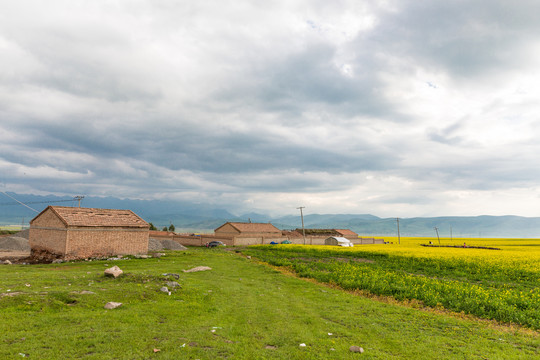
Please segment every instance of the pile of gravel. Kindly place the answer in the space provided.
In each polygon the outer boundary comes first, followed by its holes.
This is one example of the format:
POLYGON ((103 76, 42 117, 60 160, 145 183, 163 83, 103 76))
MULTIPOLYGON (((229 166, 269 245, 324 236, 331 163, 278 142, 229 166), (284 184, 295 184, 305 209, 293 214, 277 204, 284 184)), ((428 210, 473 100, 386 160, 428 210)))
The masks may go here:
POLYGON ((23 238, 28 239, 29 239, 29 234, 30 230, 28 229, 21 231, 13 235, 14 236, 23 238))
POLYGON ((148 249, 150 251, 156 251, 163 250, 163 246, 160 241, 160 240, 153 238, 149 238, 148 249))
POLYGON ((0 237, 0 251, 4 251, 25 252, 30 252, 30 248, 28 239, 23 237, 15 236, 10 236, 6 237, 0 237))
POLYGON ((175 241, 167 239, 163 240, 161 240, 161 243, 163 247, 163 249, 170 250, 186 250, 188 249, 184 246, 180 244, 175 241))

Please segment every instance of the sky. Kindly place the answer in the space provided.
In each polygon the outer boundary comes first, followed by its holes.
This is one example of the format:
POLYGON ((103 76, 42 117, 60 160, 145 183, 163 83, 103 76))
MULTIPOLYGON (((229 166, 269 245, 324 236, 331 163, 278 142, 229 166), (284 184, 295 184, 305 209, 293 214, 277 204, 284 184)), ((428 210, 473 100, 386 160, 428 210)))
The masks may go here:
POLYGON ((372 1, 303 1, 289 0, 265 2, 238 0, 200 1, 162 1, 0 0, 0 190, 23 194, 109 196, 120 198, 174 200, 208 204, 239 214, 252 211, 275 215, 295 214, 302 205, 305 213, 353 213, 392 217, 499 215, 540 216, 540 1, 475 0, 437 1, 394 0, 372 1))

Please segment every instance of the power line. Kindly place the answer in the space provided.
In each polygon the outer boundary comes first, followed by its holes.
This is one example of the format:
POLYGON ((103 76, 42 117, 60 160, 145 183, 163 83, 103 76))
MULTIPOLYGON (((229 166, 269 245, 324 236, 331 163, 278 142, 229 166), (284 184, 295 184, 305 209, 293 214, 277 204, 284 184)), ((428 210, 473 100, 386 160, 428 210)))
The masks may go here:
MULTIPOLYGON (((24 204, 37 204, 52 203, 71 202, 76 201, 72 199, 70 200, 65 200, 47 201, 39 201, 27 202, 24 204)), ((0 203, 0 206, 21 205, 17 202, 12 202, 10 203, 0 203)))
POLYGON ((40 212, 36 210, 20 201, 14 198, 3 191, 0 191, 2 193, 13 200, 14 200, 21 205, 22 205, 31 210, 37 213, 39 213, 40 212))

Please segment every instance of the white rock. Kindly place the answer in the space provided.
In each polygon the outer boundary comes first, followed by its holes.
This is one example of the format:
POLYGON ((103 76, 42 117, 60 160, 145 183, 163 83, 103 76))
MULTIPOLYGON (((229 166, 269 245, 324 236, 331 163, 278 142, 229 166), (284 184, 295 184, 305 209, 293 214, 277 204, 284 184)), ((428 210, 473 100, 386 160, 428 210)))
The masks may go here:
POLYGON ((103 307, 106 309, 114 309, 119 307, 123 304, 122 303, 116 302, 109 302, 103 307))
POLYGON ((205 271, 212 270, 212 268, 205 266, 200 266, 187 270, 183 270, 183 272, 187 273, 194 272, 205 271))
POLYGON ((112 267, 105 270, 104 272, 105 276, 111 276, 115 278, 116 278, 122 274, 123 274, 123 271, 116 265, 112 267))

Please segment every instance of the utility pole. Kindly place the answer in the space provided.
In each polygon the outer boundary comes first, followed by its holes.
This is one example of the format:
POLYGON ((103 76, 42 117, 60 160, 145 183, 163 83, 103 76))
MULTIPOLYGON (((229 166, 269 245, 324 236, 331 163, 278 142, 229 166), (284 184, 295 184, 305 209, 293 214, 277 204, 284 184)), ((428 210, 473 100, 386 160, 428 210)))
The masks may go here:
POLYGON ((397 223, 398 239, 398 244, 400 244, 400 233, 399 222, 399 218, 396 218, 397 223))
POLYGON ((75 195, 74 200, 78 201, 78 206, 80 209, 81 205, 81 200, 84 199, 85 196, 76 196, 75 195))
POLYGON ((451 242, 453 240, 452 231, 452 226, 450 226, 450 232, 451 242))
POLYGON ((439 236, 438 229, 437 227, 434 227, 435 231, 436 231, 439 244, 440 246, 440 240, 439 236))
POLYGON ((306 208, 303 206, 299 207, 296 209, 300 209, 301 215, 302 228, 303 234, 304 246, 306 243, 305 232, 303 216, 303 208, 306 208))

